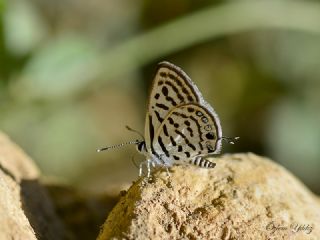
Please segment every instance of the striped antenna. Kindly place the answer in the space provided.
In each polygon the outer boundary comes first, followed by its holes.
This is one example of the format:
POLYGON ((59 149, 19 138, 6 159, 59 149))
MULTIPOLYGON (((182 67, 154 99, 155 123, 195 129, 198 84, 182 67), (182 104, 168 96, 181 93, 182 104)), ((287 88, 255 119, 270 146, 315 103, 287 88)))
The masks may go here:
POLYGON ((99 152, 111 149, 123 147, 123 146, 131 144, 137 144, 141 142, 142 141, 136 140, 135 141, 131 141, 115 145, 103 147, 104 148, 97 149, 97 152, 99 152))
POLYGON ((237 136, 238 137, 227 137, 223 136, 220 138, 226 141, 230 144, 235 144, 235 141, 241 138, 237 136))

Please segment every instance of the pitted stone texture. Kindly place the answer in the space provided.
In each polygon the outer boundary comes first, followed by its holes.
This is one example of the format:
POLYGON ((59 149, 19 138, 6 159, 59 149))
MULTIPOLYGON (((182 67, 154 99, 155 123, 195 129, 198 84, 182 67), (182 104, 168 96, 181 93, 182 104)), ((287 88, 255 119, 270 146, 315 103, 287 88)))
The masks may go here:
POLYGON ((304 185, 285 169, 277 164, 265 158, 250 153, 242 154, 227 155, 213 159, 218 165, 213 169, 204 169, 192 166, 176 166, 171 169, 171 175, 169 179, 165 171, 156 171, 152 181, 147 182, 144 178, 137 181, 120 200, 108 217, 97 240, 114 239, 320 239, 319 225, 320 221, 320 207, 319 200, 304 185), (301 226, 299 232, 297 226, 301 226))

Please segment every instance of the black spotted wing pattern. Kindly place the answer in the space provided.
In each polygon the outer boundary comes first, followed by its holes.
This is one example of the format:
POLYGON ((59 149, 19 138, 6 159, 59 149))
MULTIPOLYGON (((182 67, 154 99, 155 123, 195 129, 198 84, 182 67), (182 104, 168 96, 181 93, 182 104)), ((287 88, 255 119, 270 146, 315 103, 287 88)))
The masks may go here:
POLYGON ((162 123, 155 136, 154 147, 158 153, 170 160, 171 163, 180 164, 188 163, 189 161, 197 156, 206 156, 210 154, 218 154, 221 148, 221 131, 219 130, 220 126, 218 126, 213 115, 204 107, 198 104, 190 103, 192 104, 186 104, 173 109, 167 116, 162 123))

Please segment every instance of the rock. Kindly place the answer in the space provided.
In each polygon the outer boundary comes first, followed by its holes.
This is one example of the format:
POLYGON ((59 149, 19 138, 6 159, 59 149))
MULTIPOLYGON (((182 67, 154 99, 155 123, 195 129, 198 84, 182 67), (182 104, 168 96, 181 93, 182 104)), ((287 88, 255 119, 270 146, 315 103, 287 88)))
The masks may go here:
POLYGON ((225 155, 214 160, 218 165, 213 169, 204 169, 192 166, 176 166, 171 169, 171 176, 169 180, 164 170, 155 171, 152 180, 148 182, 144 179, 140 179, 132 185, 128 191, 123 195, 118 203, 109 215, 100 232, 97 240, 112 239, 320 239, 320 208, 319 199, 315 196, 298 180, 285 169, 277 164, 265 158, 250 153, 244 154, 225 155))
POLYGON ((73 239, 95 239, 99 231, 100 227, 104 222, 106 214, 108 214, 119 200, 118 196, 107 191, 102 194, 82 192, 70 186, 51 182, 45 186, 49 193, 58 215, 72 238, 73 239))
POLYGON ((66 233, 60 221, 56 215, 54 208, 48 195, 44 187, 41 186, 38 180, 39 176, 39 171, 28 156, 17 146, 8 139, 4 134, 0 133, 0 239, 19 239, 23 240, 36 239, 44 239, 53 240, 66 238, 66 233))

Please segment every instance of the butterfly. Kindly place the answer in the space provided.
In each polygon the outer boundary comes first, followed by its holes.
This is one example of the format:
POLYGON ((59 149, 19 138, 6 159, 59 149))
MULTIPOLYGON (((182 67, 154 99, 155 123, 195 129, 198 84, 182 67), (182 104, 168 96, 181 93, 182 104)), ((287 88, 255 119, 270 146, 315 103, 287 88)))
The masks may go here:
POLYGON ((187 74, 180 68, 169 62, 159 62, 149 96, 145 124, 144 141, 139 140, 99 149, 100 151, 129 144, 136 144, 137 150, 145 156, 147 160, 140 164, 139 175, 141 176, 144 163, 147 168, 147 175, 149 178, 151 171, 151 167, 164 166, 168 170, 169 166, 182 164, 191 164, 205 168, 214 168, 216 164, 205 158, 210 155, 220 154, 222 144, 222 140, 227 140, 232 145, 237 138, 230 138, 222 136, 222 129, 219 118, 213 108, 204 99, 200 91, 187 74))

